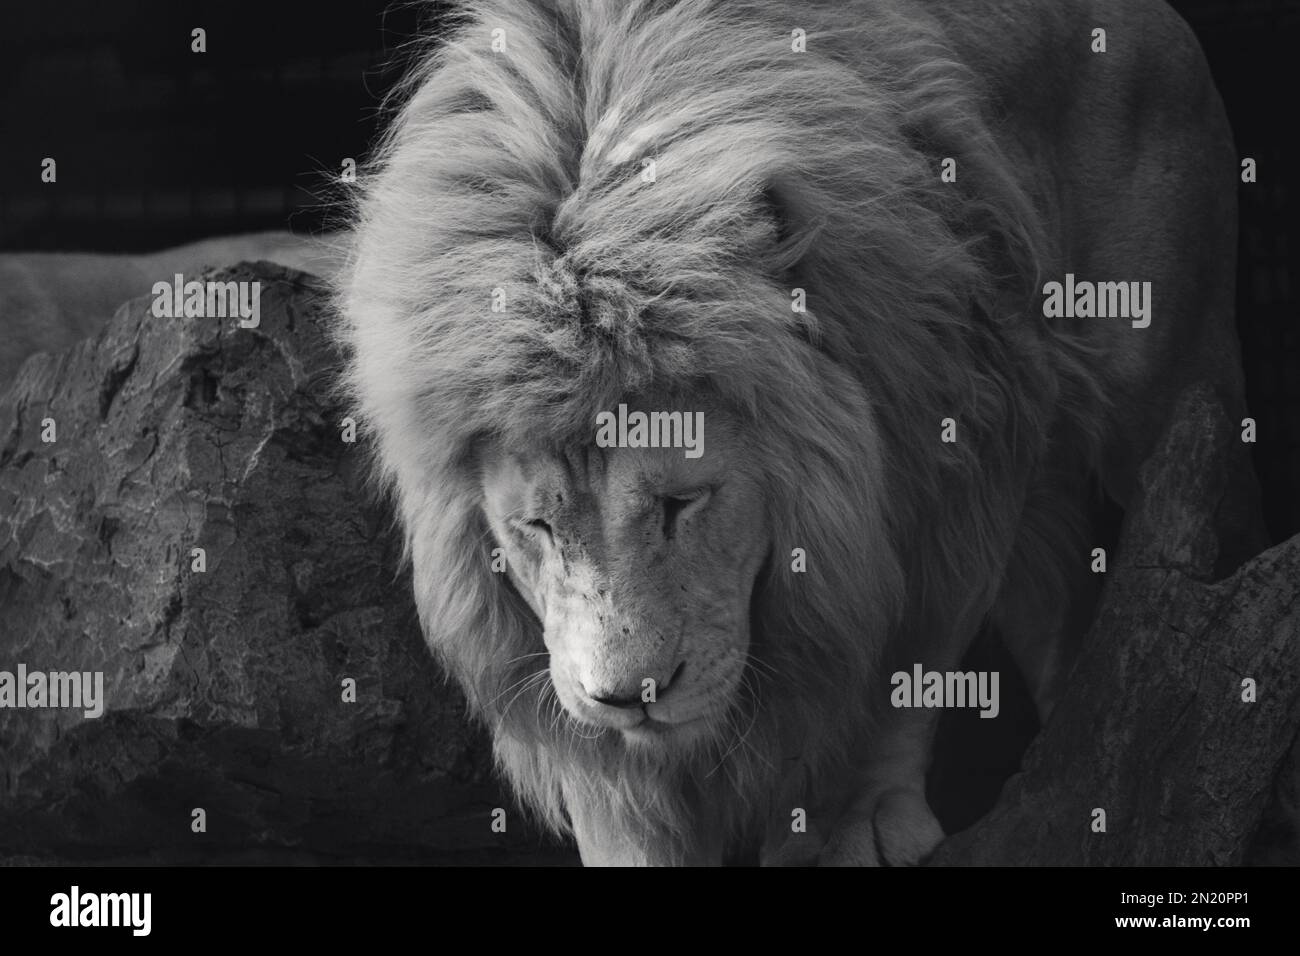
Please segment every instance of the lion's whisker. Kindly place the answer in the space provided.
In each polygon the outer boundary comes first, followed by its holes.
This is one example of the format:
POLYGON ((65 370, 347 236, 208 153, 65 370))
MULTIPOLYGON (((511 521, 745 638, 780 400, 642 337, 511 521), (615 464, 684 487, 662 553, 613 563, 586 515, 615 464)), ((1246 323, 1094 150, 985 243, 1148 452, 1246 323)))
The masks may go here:
POLYGON ((775 766, 765 757, 747 740, 757 723, 758 715, 758 697, 757 690, 753 685, 748 674, 742 673, 742 685, 747 692, 751 701, 751 709, 750 720, 744 731, 740 733, 735 744, 723 755, 722 762, 738 747, 744 746, 756 757, 767 766, 770 771, 775 772, 775 766))
POLYGON ((544 656, 550 656, 548 649, 543 651, 524 654, 510 659, 501 663, 499 666, 504 668, 527 659, 544 656))
POLYGON ((747 662, 753 665, 756 671, 772 678, 779 678, 780 674, 776 667, 759 657, 755 651, 751 650, 747 653, 747 662))
POLYGON ((502 710, 497 722, 497 728, 499 729, 511 707, 523 694, 527 692, 540 681, 549 677, 549 669, 544 668, 524 678, 523 685, 502 710))
POLYGON ((546 671, 539 671, 531 672, 518 680, 512 683, 492 698, 487 705, 489 708, 508 693, 523 684, 536 678, 539 673, 546 671))

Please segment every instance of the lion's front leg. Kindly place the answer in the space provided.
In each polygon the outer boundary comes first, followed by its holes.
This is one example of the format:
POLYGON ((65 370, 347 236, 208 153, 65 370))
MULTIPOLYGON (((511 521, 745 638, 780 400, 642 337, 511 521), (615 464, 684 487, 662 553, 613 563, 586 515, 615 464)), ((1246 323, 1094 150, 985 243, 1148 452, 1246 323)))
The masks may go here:
POLYGON ((574 813, 570 813, 575 840, 584 866, 651 866, 656 864, 650 847, 635 839, 608 816, 586 812, 574 813))
POLYGON ((818 858, 818 866, 887 866, 912 865, 922 862, 946 836, 924 797, 923 788, 883 784, 873 787, 857 799, 839 823, 818 858))
POLYGON ((646 824, 646 814, 638 813, 632 806, 607 799, 607 795, 592 794, 564 786, 565 802, 573 833, 584 866, 714 866, 722 864, 723 848, 717 827, 700 827, 700 832, 690 840, 690 849, 684 849, 681 835, 658 831, 646 824))
POLYGON ((864 774, 844 812, 836 822, 817 860, 819 866, 885 866, 912 865, 921 862, 946 836, 925 797, 925 781, 937 719, 936 710, 899 711, 880 729, 864 765, 864 774))

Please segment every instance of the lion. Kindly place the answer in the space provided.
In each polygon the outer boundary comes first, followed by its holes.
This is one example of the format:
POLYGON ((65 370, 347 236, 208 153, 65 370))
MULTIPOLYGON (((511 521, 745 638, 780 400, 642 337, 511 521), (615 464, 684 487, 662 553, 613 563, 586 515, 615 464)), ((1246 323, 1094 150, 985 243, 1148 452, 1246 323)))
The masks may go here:
MULTIPOLYGON (((402 526, 422 629, 431 648, 491 733, 496 761, 523 805, 554 832, 573 836, 585 864, 667 865, 737 863, 918 864, 944 836, 924 794, 938 709, 892 706, 891 673, 954 669, 981 626, 991 625, 1014 656, 1044 720, 1051 714, 1096 597, 1093 513, 1106 496, 1124 507, 1136 492, 1138 469, 1188 383, 1211 382, 1234 413, 1244 406, 1238 345, 1232 331, 1237 157, 1220 99, 1190 29, 1160 1, 893 0, 799 3, 770 0, 470 0, 402 88, 397 113, 358 187, 344 263, 333 275, 348 392, 402 526), (1050 310, 1047 288, 1076 281, 1146 287, 1143 320, 1050 310), (668 441, 598 442, 598 421, 619 409, 703 422, 699 457, 668 441)), ((311 262, 298 242, 271 237, 177 251, 113 273, 105 294, 62 310, 97 315, 149 277, 251 256, 311 262)), ((57 345, 45 300, 70 293, 54 260, 8 258, 2 313, 28 317, 17 350, 57 345)))
POLYGON ((430 645, 491 732, 496 760, 523 804, 557 833, 573 835, 584 864, 683 865, 745 860, 894 865, 921 862, 945 835, 924 796, 937 710, 890 706, 891 672, 953 669, 984 622, 994 624, 1047 718, 1095 598, 1090 517, 1103 492, 1123 507, 1175 397, 1187 383, 1210 381, 1239 409, 1243 385, 1232 321, 1237 161, 1221 101, 1191 30, 1163 3, 895 0, 843 3, 472 0, 410 82, 357 201, 355 239, 338 289, 350 389, 403 524, 422 627, 430 645), (703 413, 707 452, 692 460, 678 448, 597 444, 595 421, 618 407, 703 413), (1149 283, 1150 321, 1045 315, 1045 288, 1072 281, 1149 283))

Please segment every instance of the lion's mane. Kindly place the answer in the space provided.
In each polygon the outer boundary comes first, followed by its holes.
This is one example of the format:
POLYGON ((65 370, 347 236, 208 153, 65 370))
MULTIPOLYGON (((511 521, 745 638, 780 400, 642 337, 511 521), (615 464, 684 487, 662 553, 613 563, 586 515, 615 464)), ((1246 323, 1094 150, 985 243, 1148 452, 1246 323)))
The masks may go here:
POLYGON ((564 798, 611 804, 664 860, 688 859, 702 831, 740 840, 759 832, 776 799, 793 800, 841 767, 870 717, 869 699, 885 643, 995 600, 1026 481, 1052 438, 1072 434, 1087 459, 1101 400, 1079 345, 1045 328, 1033 294, 1058 255, 1044 228, 1046 199, 1028 194, 998 141, 976 77, 948 52, 936 30, 890 3, 791 6, 732 2, 604 0, 580 3, 483 0, 465 5, 448 36, 412 76, 358 199, 356 243, 339 291, 352 394, 403 525, 422 625, 430 645, 493 733, 498 762, 524 802, 559 832, 567 828, 564 798), (590 441, 595 413, 651 386, 716 395, 746 420, 753 452, 766 464, 773 554, 756 587, 751 620, 756 659, 734 736, 664 769, 608 733, 587 739, 557 717, 545 688, 521 682, 544 663, 541 626, 491 564, 476 461, 486 442, 521 449, 590 441), (958 421, 959 441, 939 443, 940 421, 958 421), (808 573, 790 572, 791 549, 808 553, 808 573), (940 180, 943 158, 956 159, 957 183, 940 180), (807 31, 807 51, 792 51, 793 29, 807 31), (791 309, 794 288, 806 290, 807 312, 791 309), (505 311, 492 312, 493 290, 504 292, 505 311), (656 181, 640 176, 652 157, 656 181))

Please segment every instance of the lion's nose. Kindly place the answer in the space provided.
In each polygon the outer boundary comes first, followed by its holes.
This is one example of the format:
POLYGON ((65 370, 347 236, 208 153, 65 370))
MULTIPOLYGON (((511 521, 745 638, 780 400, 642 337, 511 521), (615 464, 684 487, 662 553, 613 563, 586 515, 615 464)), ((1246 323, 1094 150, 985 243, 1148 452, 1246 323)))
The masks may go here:
POLYGON ((600 685, 594 682, 583 681, 583 689, 592 700, 607 706, 621 708, 638 708, 646 703, 655 701, 667 691, 670 685, 678 680, 685 666, 685 661, 678 663, 668 680, 656 681, 652 678, 631 680, 615 685, 600 685))

